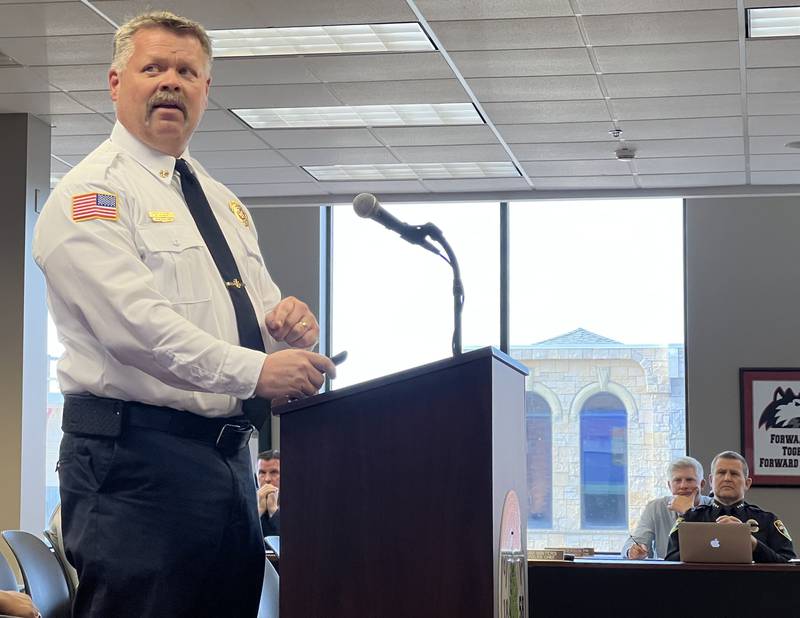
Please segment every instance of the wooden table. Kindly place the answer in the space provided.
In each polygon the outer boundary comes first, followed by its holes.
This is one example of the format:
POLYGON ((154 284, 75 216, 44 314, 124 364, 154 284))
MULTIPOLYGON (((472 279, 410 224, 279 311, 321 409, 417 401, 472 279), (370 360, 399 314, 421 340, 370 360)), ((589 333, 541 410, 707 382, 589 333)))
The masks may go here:
POLYGON ((591 559, 577 559, 573 561, 528 561, 530 618, 571 617, 647 617, 691 618, 702 616, 709 618, 748 618, 800 616, 800 563, 741 565, 689 564, 651 560, 639 561, 591 559))

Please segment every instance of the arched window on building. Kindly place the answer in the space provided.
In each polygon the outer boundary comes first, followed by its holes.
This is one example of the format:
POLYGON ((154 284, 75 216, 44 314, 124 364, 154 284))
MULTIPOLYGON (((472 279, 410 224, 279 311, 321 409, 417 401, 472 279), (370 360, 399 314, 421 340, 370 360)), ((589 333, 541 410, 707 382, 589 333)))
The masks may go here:
POLYGON ((582 528, 623 528, 627 526, 626 510, 627 494, 627 415, 623 403, 615 396, 608 393, 599 393, 590 397, 582 407, 580 414, 581 481, 582 528))
POLYGON ((550 407, 540 395, 529 391, 526 395, 526 423, 527 445, 526 455, 527 467, 529 511, 528 528, 552 528, 552 416, 550 407))

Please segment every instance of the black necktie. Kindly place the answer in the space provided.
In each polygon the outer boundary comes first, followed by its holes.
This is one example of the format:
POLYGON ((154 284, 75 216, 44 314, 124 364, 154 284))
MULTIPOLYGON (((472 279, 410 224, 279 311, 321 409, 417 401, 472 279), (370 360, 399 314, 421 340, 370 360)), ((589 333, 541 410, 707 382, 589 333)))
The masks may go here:
MULTIPOLYGON (((265 352, 263 339, 254 309, 246 290, 233 255, 199 182, 183 159, 176 159, 175 171, 179 172, 184 198, 207 247, 229 292, 235 313, 240 345, 255 350, 265 352)), ((242 411, 258 430, 262 430, 267 414, 268 402, 258 397, 243 401, 242 411)))

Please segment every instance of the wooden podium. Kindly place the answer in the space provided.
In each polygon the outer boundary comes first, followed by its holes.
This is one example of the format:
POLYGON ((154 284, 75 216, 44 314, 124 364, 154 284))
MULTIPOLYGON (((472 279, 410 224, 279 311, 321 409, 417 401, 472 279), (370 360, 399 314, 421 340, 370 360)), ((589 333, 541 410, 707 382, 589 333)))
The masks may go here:
MULTIPOLYGON (((519 499, 519 530, 503 533, 525 553, 527 516, 525 407, 524 380, 528 369, 496 349, 486 348, 283 406, 273 411, 281 416, 281 513, 280 610, 282 618, 492 618, 507 614, 501 607, 501 520, 507 495, 513 490, 519 499)), ((522 596, 507 615, 522 618, 526 615, 527 568, 522 569, 524 581, 513 583, 522 596)))

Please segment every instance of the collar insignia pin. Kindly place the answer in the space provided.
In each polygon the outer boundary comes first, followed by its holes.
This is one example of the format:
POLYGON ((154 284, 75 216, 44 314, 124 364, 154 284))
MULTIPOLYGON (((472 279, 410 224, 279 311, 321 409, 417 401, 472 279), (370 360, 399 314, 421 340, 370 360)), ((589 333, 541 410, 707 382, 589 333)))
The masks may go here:
POLYGON ((159 171, 159 175, 162 179, 166 179, 170 174, 168 170, 164 169, 163 169, 159 171))

